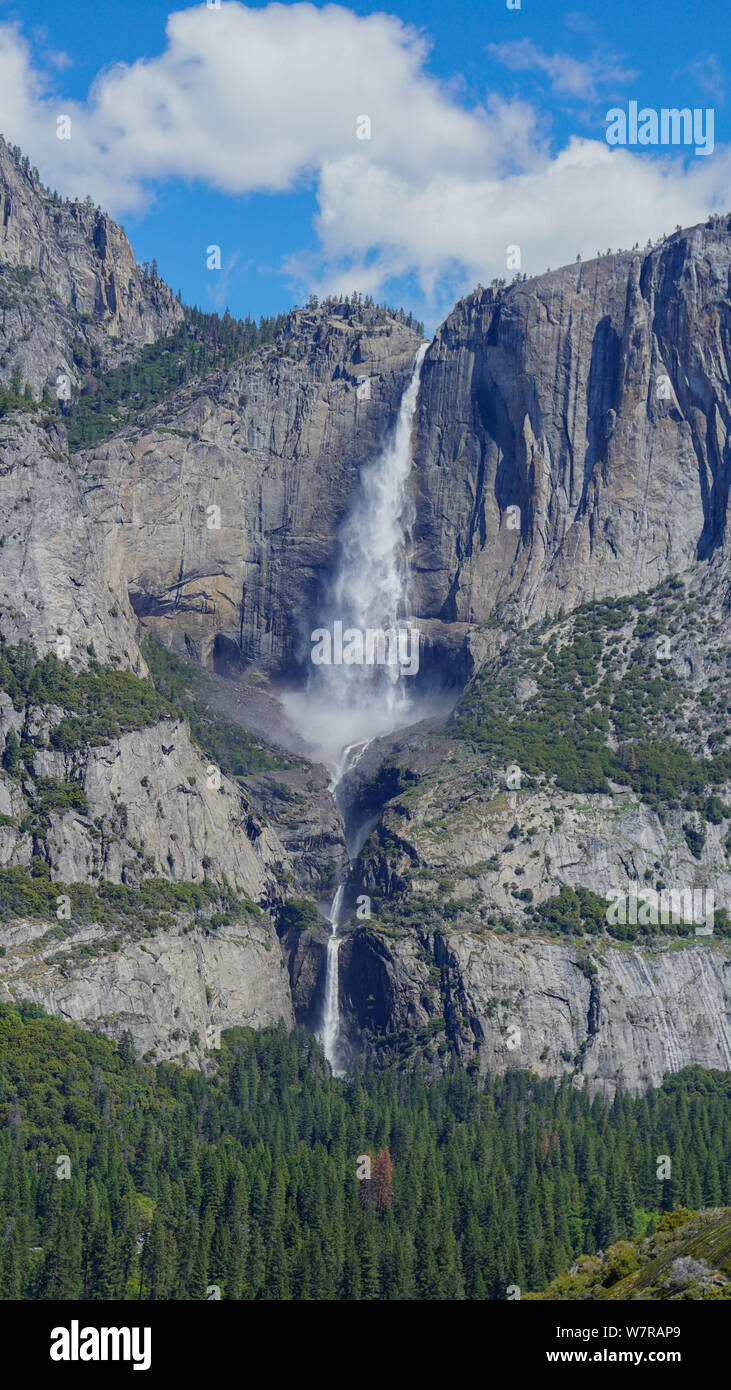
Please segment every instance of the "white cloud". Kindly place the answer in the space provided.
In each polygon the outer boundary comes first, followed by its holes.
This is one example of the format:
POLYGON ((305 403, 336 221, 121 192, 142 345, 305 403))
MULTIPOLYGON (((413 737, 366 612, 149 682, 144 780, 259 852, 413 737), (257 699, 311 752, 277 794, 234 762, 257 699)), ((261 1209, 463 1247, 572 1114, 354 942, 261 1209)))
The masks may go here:
POLYGON ((73 60, 70 55, 63 50, 45 50, 44 57, 52 66, 60 71, 65 70, 73 66, 73 60))
MULTIPOLYGON (((612 151, 602 142, 575 138, 555 159, 547 155, 537 166, 504 178, 463 176, 441 173, 411 186, 385 170, 371 167, 365 177, 349 158, 325 167, 320 183, 319 230, 326 270, 320 288, 343 291, 358 285, 373 289, 391 276, 415 273, 438 313, 449 307, 449 298, 495 276, 513 278, 506 266, 507 246, 520 246, 522 270, 535 274, 573 260, 578 252, 584 260, 609 247, 616 249, 655 237, 679 224, 688 225, 704 217, 713 202, 713 180, 699 162, 682 176, 672 159, 647 161, 625 150, 612 151), (439 295, 439 283, 446 275, 449 293, 439 295), (348 268, 336 268, 345 255, 348 268)), ((731 160, 726 154, 715 170, 727 188, 731 182, 731 160)))
POLYGON ((702 91, 721 105, 725 104, 725 75, 716 53, 711 52, 698 55, 695 59, 690 62, 685 70, 698 84, 702 91))
MULTIPOLYGON (((505 274, 505 246, 519 243, 525 269, 532 273, 608 246, 628 246, 680 223, 694 222, 729 200, 729 155, 718 148, 711 158, 696 162, 608 148, 602 140, 573 139, 563 151, 550 150, 546 120, 529 102, 487 95, 483 104, 468 108, 427 72, 428 47, 422 35, 385 13, 361 17, 339 6, 271 5, 255 11, 229 0, 219 11, 200 6, 169 16, 166 48, 160 56, 102 70, 85 103, 57 99, 46 79, 32 65, 30 50, 15 25, 0 25, 0 130, 27 150, 46 182, 71 195, 91 195, 118 216, 141 208, 163 180, 182 176, 234 195, 259 190, 275 194, 304 185, 317 190, 319 252, 304 259, 294 252, 289 265, 313 287, 357 287, 377 293, 391 276, 413 276, 436 304, 477 282, 505 274), (72 140, 56 140, 56 117, 62 113, 72 116, 72 140), (373 138, 356 140, 356 119, 368 114, 373 138)), ((562 90, 584 95, 592 74, 554 58, 548 75, 562 90)), ((522 47, 523 62, 540 52, 522 47)))
POLYGON ((611 88, 619 83, 628 83, 637 75, 634 71, 624 68, 615 60, 604 55, 592 56, 589 60, 581 61, 565 53, 547 54, 526 37, 521 40, 488 45, 488 51, 512 71, 541 71, 549 78, 552 90, 558 95, 576 99, 596 98, 598 90, 611 88))

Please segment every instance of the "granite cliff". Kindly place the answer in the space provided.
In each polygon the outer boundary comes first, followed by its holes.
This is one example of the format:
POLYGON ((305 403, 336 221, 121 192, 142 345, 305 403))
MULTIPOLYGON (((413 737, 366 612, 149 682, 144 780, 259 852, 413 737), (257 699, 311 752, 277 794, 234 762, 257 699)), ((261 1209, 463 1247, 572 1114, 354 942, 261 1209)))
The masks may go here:
POLYGON ((728 219, 711 219, 710 223, 674 233, 653 249, 609 255, 502 288, 478 291, 461 301, 438 331, 424 364, 415 443, 417 502, 415 586, 419 611, 446 620, 480 621, 505 610, 531 621, 595 598, 643 591, 728 543, 729 448, 729 269, 731 249, 728 219))
POLYGON ((347 885, 339 999, 350 1056, 458 1056, 474 1070, 524 1066, 546 1075, 569 1071, 604 1089, 641 1089, 685 1065, 729 1067, 726 910, 731 884, 728 742, 729 226, 725 219, 674 234, 646 252, 626 252, 466 297, 438 330, 424 362, 414 430, 412 600, 426 639, 421 682, 452 687, 455 714, 373 743, 333 806, 324 769, 306 760, 307 729, 289 730, 277 702, 279 682, 301 680, 305 647, 359 471, 392 429, 421 337, 407 317, 365 302, 316 305, 288 314, 274 334, 223 366, 204 356, 206 330, 133 255, 122 231, 93 206, 60 203, 0 141, 0 638, 0 873, 2 881, 0 988, 117 1035, 129 1028, 140 1051, 201 1059, 217 1027, 284 1020, 316 1027, 322 1006, 327 925, 318 915, 345 871, 345 819, 369 821, 347 885), (714 890, 718 925, 704 940, 684 921, 675 930, 613 935, 598 925, 607 895, 636 887, 714 890), (187 339, 201 346, 196 366, 115 418, 115 371, 187 339), (112 400, 93 441, 78 444, 78 401, 112 400), (71 917, 56 917, 50 884, 69 899, 71 917), (59 375, 70 378, 70 401, 56 396, 59 375))

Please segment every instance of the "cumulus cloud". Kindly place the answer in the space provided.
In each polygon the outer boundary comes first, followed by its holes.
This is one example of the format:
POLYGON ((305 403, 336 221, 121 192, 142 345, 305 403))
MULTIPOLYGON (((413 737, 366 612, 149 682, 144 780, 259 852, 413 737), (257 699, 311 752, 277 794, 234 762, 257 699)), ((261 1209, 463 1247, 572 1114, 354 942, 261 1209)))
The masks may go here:
MULTIPOLYGON (((414 186, 393 177, 388 170, 370 167, 365 178, 349 159, 324 167, 320 181, 318 226, 325 268, 321 289, 344 290, 356 285, 375 291, 388 278, 416 274, 425 293, 444 311, 452 297, 495 275, 511 278, 513 272, 506 270, 508 247, 519 246, 522 268, 536 274, 581 256, 585 259, 607 249, 633 246, 674 227, 675 223, 690 224, 703 217, 712 198, 708 175, 698 165, 681 178, 672 160, 645 162, 625 150, 612 151, 602 142, 573 138, 566 149, 532 169, 503 178, 471 178, 442 173, 414 186), (445 293, 438 292, 441 281, 446 280, 445 293)), ((731 166, 726 158, 725 179, 731 178, 731 166)))
MULTIPOLYGON (((99 74, 85 102, 64 102, 56 93, 58 71, 46 78, 34 66, 29 46, 16 25, 0 25, 0 130, 30 153, 45 181, 72 195, 90 194, 116 215, 143 210, 147 199, 169 177, 196 180, 231 195, 311 187, 316 191, 318 251, 305 258, 293 252, 288 268, 314 287, 381 290, 391 277, 412 277, 432 299, 506 272, 506 245, 520 244, 523 268, 533 272, 609 246, 630 245, 724 205, 730 184, 728 155, 718 148, 712 158, 696 162, 608 148, 602 139, 573 139, 560 151, 551 147, 549 127, 530 101, 502 99, 487 92, 482 103, 468 107, 428 73, 428 45, 422 34, 386 13, 361 17, 342 7, 274 4, 255 10, 230 0, 218 11, 200 5, 168 17, 166 49, 156 58, 111 66, 99 74), (56 140, 57 115, 71 116, 72 139, 56 140), (359 117, 370 120, 369 139, 357 139, 359 117)), ((541 63, 557 90, 583 97, 596 72, 560 57, 548 58, 524 41, 500 47, 499 57, 515 66, 541 63)))
POLYGON ((106 67, 93 86, 87 103, 63 107, 73 116, 73 137, 67 150, 53 150, 55 102, 42 96, 26 44, 15 28, 5 25, 3 50, 10 81, 0 86, 0 124, 17 138, 29 139, 63 172, 83 165, 90 179, 102 178, 116 209, 138 205, 146 182, 174 176, 202 180, 227 193, 281 192, 316 174, 323 163, 356 147, 357 116, 367 114, 371 122, 370 154, 401 175, 414 175, 429 160, 468 172, 475 162, 505 154, 490 137, 499 133, 485 111, 461 109, 425 71, 426 43, 415 31, 383 13, 362 19, 344 8, 273 4, 256 11, 230 0, 218 11, 199 6, 168 17, 166 50, 160 57, 106 67))

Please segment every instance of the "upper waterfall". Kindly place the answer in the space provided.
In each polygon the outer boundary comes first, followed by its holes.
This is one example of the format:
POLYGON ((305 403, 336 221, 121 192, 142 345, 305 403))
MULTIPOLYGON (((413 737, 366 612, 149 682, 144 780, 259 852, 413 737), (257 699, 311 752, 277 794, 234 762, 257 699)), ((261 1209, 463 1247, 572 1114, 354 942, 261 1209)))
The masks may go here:
POLYGON ((409 619, 409 566, 408 535, 413 519, 413 504, 407 487, 412 464, 412 430, 423 360, 428 343, 418 349, 410 382, 402 398, 394 430, 375 459, 364 466, 339 535, 339 548, 334 574, 324 597, 319 625, 312 634, 322 633, 329 646, 316 653, 304 689, 283 696, 285 710, 302 735, 318 748, 338 782, 346 769, 347 754, 372 738, 413 721, 417 717, 408 674, 418 668, 418 637, 409 619))

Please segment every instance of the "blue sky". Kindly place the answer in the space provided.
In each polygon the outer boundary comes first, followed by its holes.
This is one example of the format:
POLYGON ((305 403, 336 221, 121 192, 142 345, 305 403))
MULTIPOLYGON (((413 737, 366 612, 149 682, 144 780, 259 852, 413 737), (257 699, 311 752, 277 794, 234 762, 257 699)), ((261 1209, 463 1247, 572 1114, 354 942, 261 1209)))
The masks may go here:
POLYGON ((161 273, 188 301, 241 314, 276 312, 319 292, 361 289, 416 310, 432 329, 462 292, 495 276, 512 277, 507 247, 519 248, 520 268, 530 274, 610 247, 629 246, 731 206, 727 89, 728 20, 722 0, 696 7, 674 0, 582 7, 539 0, 445 3, 247 5, 223 0, 219 9, 165 4, 35 0, 31 12, 0 0, 0 131, 27 150, 45 182, 72 196, 90 194, 124 224, 139 260, 156 258, 161 273), (632 101, 645 108, 685 107, 713 109, 714 151, 702 156, 683 146, 610 149, 605 140, 607 110, 632 101), (222 269, 206 269, 206 248, 221 246, 222 269), (58 116, 71 116, 71 139, 57 139, 58 116))

